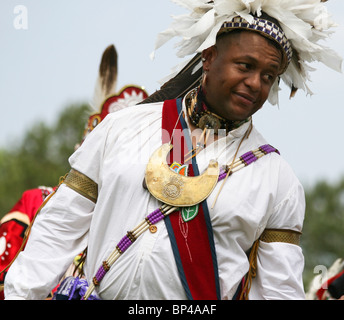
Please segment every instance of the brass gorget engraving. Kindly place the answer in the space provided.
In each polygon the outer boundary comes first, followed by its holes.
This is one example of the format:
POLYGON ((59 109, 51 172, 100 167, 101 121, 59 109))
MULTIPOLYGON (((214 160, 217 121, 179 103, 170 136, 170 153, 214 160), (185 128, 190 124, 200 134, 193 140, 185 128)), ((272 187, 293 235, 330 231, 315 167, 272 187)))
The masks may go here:
POLYGON ((208 167, 202 175, 189 177, 180 175, 169 168, 166 158, 173 146, 167 142, 157 149, 152 155, 146 167, 145 180, 149 192, 157 199, 169 205, 181 207, 188 207, 200 203, 208 197, 215 187, 218 180, 219 172, 219 167, 217 161, 211 160, 208 167))

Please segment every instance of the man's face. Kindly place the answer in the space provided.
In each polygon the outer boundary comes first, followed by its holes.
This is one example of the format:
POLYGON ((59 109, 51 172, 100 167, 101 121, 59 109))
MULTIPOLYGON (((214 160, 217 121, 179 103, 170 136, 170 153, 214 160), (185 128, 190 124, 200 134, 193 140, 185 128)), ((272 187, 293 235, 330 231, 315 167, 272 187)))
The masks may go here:
POLYGON ((242 31, 244 32, 225 35, 218 40, 216 45, 203 51, 202 55, 206 60, 203 64, 203 68, 206 73, 206 77, 203 86, 205 93, 206 100, 211 109, 221 116, 229 120, 244 120, 261 108, 268 97, 269 92, 279 73, 282 59, 282 53, 272 44, 267 39, 255 32, 242 31))

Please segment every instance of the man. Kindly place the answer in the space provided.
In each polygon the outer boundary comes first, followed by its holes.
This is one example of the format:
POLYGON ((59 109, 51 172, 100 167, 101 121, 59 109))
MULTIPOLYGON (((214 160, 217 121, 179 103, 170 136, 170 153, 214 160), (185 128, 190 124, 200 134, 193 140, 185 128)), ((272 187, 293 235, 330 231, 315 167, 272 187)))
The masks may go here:
MULTIPOLYGON (((268 97, 275 102, 279 79, 285 71, 293 90, 304 87, 303 75, 294 69, 302 70, 301 58, 292 60, 292 50, 296 52, 281 26, 287 23, 283 18, 286 11, 289 20, 297 6, 277 7, 272 1, 244 1, 190 2, 191 16, 177 20, 176 27, 164 34, 164 40, 175 33, 183 36, 182 48, 186 54, 196 50, 201 52, 203 72, 201 84, 180 99, 135 106, 110 115, 91 133, 83 144, 70 158, 72 170, 38 217, 25 251, 18 258, 7 274, 4 296, 8 299, 40 299, 53 287, 75 255, 84 248, 88 247, 85 269, 90 288, 83 298, 87 299, 93 288, 101 299, 304 299, 302 273, 304 264, 302 251, 298 244, 304 217, 304 195, 302 186, 288 165, 273 147, 269 146, 252 124, 252 115, 260 109, 268 97), (272 8, 280 12, 281 22, 261 13, 272 8), (168 165, 164 157, 172 147, 168 165)), ((304 43, 316 39, 304 18, 306 32, 302 33, 304 43)), ((292 35, 300 31, 300 22, 294 28, 289 22, 287 31, 292 35)), ((312 15, 308 10, 305 15, 309 22, 312 15)), ((303 58, 304 51, 298 47, 298 54, 303 58)), ((317 29, 318 38, 323 33, 317 29)), ((321 3, 313 0, 314 6, 321 3)))

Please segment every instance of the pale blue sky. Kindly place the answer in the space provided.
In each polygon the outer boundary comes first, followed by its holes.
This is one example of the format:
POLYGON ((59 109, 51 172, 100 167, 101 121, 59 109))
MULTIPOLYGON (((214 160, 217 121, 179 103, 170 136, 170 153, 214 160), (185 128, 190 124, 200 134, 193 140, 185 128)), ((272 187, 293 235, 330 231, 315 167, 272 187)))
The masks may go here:
MULTIPOLYGON (((173 67, 181 61, 176 58, 172 42, 157 51, 155 60, 151 62, 149 55, 153 49, 157 33, 167 28, 171 21, 171 14, 180 14, 183 10, 168 0, 129 0, 125 1, 113 0, 20 0, 0 0, 0 40, 1 48, 0 71, 0 90, 2 118, 0 141, 0 147, 8 146, 22 137, 24 133, 35 121, 45 121, 52 122, 60 111, 70 103, 91 100, 101 55, 104 49, 110 44, 115 44, 119 55, 119 69, 118 88, 130 83, 144 85, 150 94, 159 88, 159 80, 167 75, 173 67), (17 5, 24 5, 27 10, 28 24, 27 30, 17 30, 13 24, 17 15, 14 10, 17 5)), ((289 101, 289 92, 284 88, 280 95, 280 107, 267 104, 255 115, 254 123, 258 129, 272 145, 279 149, 304 184, 308 185, 322 178, 335 181, 344 176, 343 121, 344 76, 325 67, 316 65, 319 69, 312 74, 312 81, 310 85, 315 94, 308 98, 303 91, 298 92, 295 98, 289 101)), ((339 25, 337 32, 327 44, 344 57, 344 0, 330 0, 328 4, 329 10, 339 25)))

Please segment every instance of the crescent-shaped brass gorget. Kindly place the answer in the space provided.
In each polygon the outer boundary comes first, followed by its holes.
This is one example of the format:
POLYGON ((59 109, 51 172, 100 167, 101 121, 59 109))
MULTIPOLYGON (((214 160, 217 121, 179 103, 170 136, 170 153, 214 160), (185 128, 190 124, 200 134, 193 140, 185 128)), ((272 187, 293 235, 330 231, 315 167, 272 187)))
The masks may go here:
POLYGON ((207 198, 213 190, 218 180, 219 172, 219 167, 217 161, 211 160, 208 167, 202 175, 189 177, 181 175, 173 171, 168 165, 166 161, 166 158, 173 146, 167 142, 157 149, 152 155, 146 167, 145 180, 149 192, 157 199, 169 205, 180 207, 185 207, 192 206, 201 202, 207 198))

